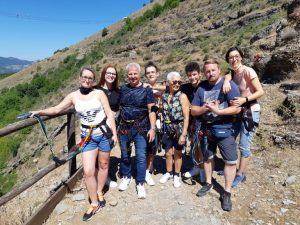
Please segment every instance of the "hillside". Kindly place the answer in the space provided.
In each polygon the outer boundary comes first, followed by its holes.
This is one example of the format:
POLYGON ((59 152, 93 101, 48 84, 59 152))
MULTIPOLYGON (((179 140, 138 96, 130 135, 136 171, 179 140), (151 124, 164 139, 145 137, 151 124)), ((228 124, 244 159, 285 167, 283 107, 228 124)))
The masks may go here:
MULTIPOLYGON (((234 202, 236 206, 232 213, 226 214, 218 210, 219 202, 203 203, 205 209, 209 210, 209 216, 217 219, 208 220, 204 218, 202 222, 224 224, 298 224, 300 219, 296 216, 299 212, 299 182, 286 183, 287 178, 294 177, 294 181, 300 179, 299 172, 300 129, 299 125, 300 49, 300 0, 266 0, 262 1, 248 0, 237 1, 203 0, 159 0, 145 6, 142 10, 107 28, 109 33, 104 37, 101 31, 77 44, 58 51, 52 56, 0 81, 0 92, 4 95, 15 87, 24 92, 22 99, 15 102, 25 103, 20 107, 11 109, 9 114, 1 110, 6 105, 0 104, 1 124, 14 120, 15 115, 25 110, 41 108, 58 103, 66 93, 78 88, 78 69, 85 64, 92 64, 98 72, 106 63, 115 63, 123 78, 126 63, 134 61, 143 65, 150 60, 156 62, 161 71, 161 80, 172 70, 177 70, 184 76, 184 65, 191 60, 196 60, 201 64, 206 58, 215 57, 222 61, 222 70, 226 73, 228 66, 223 59, 228 48, 237 45, 242 46, 246 54, 245 64, 255 67, 263 84, 266 94, 261 100, 263 109, 261 125, 255 139, 255 150, 249 174, 249 179, 243 188, 235 191, 234 202), (32 81, 36 83, 38 78, 42 85, 55 80, 50 89, 44 86, 21 86, 32 81), (254 58, 258 53, 262 59, 255 63, 254 58), (38 92, 26 92, 32 87, 38 92)), ((32 158, 27 156, 45 141, 38 126, 20 136, 13 135, 19 145, 13 145, 14 152, 5 158, 10 162, 4 168, 0 168, 6 177, 12 177, 4 182, 19 183, 45 166, 49 161, 49 154, 47 149, 40 152, 32 158), (32 163, 35 158, 38 163, 32 163)), ((66 170, 34 187, 33 190, 43 193, 40 197, 49 195, 51 182, 59 182, 66 170)), ((24 221, 44 200, 39 198, 38 203, 29 203, 23 211, 15 213, 14 217, 24 221)), ((2 221, 16 203, 26 204, 26 198, 30 197, 28 193, 1 208, 0 220, 2 221)), ((196 219, 192 220, 182 217, 178 218, 184 223, 197 224, 197 218, 202 216, 190 202, 184 204, 189 206, 196 219)), ((65 130, 61 136, 57 137, 55 143, 55 151, 59 153, 66 143, 65 130)), ((63 118, 47 123, 48 130, 53 131, 63 123, 63 118)), ((200 185, 185 187, 193 197, 186 196, 191 202, 199 200, 193 194, 200 185)), ((126 206, 134 197, 122 196, 119 204, 126 206)), ((70 212, 65 219, 70 218, 70 223, 76 223, 79 217, 70 212)), ((55 213, 51 218, 49 224, 60 224, 55 213)), ((146 204, 139 204, 141 213, 146 213, 146 204)), ((162 220, 160 224, 171 224, 171 219, 162 220)), ((18 224, 15 219, 10 222, 6 219, 4 224, 18 224)), ((82 214, 85 204, 75 209, 82 214)), ((216 193, 207 199, 215 202, 216 193)), ((160 195, 156 195, 156 199, 162 199, 165 192, 160 195)), ((161 192, 159 184, 153 192, 161 192)), ((102 214, 100 219, 111 221, 102 214)), ((123 218, 133 209, 129 207, 123 218)), ((133 218, 130 224, 138 224, 133 218)), ((173 209, 182 203, 176 202, 173 209)), ((116 212, 119 206, 110 211, 116 212)), ((118 194, 113 192, 112 198, 118 194)), ((167 214, 171 218, 175 214, 167 214)), ((116 151, 115 157, 120 157, 116 151)), ((197 208, 202 206, 197 203, 197 208)), ((178 197, 181 193, 175 193, 178 197)), ((165 209, 161 207, 161 213, 165 209)), ((222 183, 222 178, 218 178, 222 183)))
POLYGON ((32 61, 17 59, 19 58, 9 57, 0 57, 0 74, 10 73, 14 73, 19 71, 26 67, 27 67, 33 63, 32 61))

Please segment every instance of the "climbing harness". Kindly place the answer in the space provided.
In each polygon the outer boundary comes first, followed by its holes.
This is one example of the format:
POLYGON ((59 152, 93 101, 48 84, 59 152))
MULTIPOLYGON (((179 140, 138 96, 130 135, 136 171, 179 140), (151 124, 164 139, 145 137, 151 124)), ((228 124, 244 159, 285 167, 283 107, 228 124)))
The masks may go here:
MULTIPOLYGON (((90 139, 93 127, 92 125, 90 130, 89 128, 89 130, 88 134, 84 139, 84 140, 79 143, 80 144, 76 146, 77 149, 69 153, 69 155, 65 158, 67 159, 59 159, 55 154, 53 151, 53 144, 51 140, 49 139, 47 130, 45 125, 42 119, 39 115, 34 115, 33 117, 38 121, 45 137, 48 143, 51 154, 53 160, 56 164, 61 165, 65 163, 67 161, 71 159, 79 153, 80 153, 86 142, 90 139)), ((22 119, 22 120, 30 118, 32 114, 30 113, 22 113, 17 116, 18 119, 22 119)), ((97 126, 96 124, 95 128, 97 126)))

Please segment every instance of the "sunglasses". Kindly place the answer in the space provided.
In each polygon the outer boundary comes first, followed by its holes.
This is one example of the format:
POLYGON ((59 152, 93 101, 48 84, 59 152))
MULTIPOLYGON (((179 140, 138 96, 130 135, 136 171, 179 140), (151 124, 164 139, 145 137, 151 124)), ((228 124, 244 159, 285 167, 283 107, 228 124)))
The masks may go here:
POLYGON ((179 80, 176 80, 172 81, 173 86, 174 85, 178 85, 176 84, 181 85, 182 83, 183 82, 179 80))

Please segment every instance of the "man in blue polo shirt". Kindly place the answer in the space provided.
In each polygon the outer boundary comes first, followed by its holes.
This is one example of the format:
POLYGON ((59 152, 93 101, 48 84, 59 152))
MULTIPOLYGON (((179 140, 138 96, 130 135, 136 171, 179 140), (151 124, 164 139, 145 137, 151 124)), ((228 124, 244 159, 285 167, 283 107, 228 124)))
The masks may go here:
POLYGON ((135 63, 129 63, 126 67, 128 81, 129 83, 122 86, 120 90, 120 115, 119 132, 121 152, 121 157, 120 172, 122 176, 122 180, 119 186, 119 190, 122 191, 126 190, 131 182, 131 152, 130 143, 134 143, 135 147, 136 161, 135 159, 137 172, 136 179, 138 198, 142 199, 147 197, 144 186, 146 170, 146 155, 147 141, 152 142, 155 137, 155 131, 156 115, 153 109, 155 100, 151 87, 144 87, 141 81, 141 69, 139 64, 135 63))
POLYGON ((220 69, 218 61, 212 59, 204 62, 203 70, 207 80, 201 83, 199 88, 196 93, 192 103, 191 114, 194 116, 200 116, 202 125, 201 129, 204 134, 201 148, 204 158, 204 167, 206 178, 206 182, 198 192, 197 196, 202 197, 213 188, 212 177, 214 157, 217 147, 218 147, 225 163, 224 173, 225 177, 225 186, 224 191, 221 196, 221 205, 223 210, 228 211, 232 210, 231 193, 231 186, 236 174, 237 153, 236 149, 236 145, 232 130, 233 115, 237 114, 241 111, 240 107, 234 106, 229 102, 240 95, 238 88, 232 81, 231 84, 233 89, 225 95, 222 91, 224 80, 220 75, 220 69), (206 139, 208 143, 204 143, 206 139))

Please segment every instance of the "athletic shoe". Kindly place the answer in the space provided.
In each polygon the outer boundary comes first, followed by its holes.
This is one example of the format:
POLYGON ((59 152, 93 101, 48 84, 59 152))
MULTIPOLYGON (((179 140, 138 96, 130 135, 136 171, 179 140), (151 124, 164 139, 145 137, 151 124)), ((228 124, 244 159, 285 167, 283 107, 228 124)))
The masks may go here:
POLYGON ((221 197, 221 206, 224 211, 231 211, 232 209, 231 195, 232 194, 226 191, 224 191, 221 197))
POLYGON ((185 173, 184 174, 185 179, 186 178, 190 178, 194 176, 196 176, 200 174, 200 170, 199 166, 194 166, 191 170, 185 173))
POLYGON ((146 194, 145 189, 143 184, 139 184, 136 186, 137 190, 138 198, 141 199, 145 199, 146 198, 146 194))
POLYGON ((132 180, 130 176, 130 178, 126 177, 123 177, 121 183, 119 185, 119 190, 122 191, 126 190, 131 182, 132 180))
POLYGON ((213 184, 205 183, 199 190, 196 195, 199 197, 205 196, 213 187, 213 184))
POLYGON ((106 186, 112 188, 114 188, 118 186, 117 183, 117 182, 111 180, 111 178, 107 177, 107 179, 105 183, 106 186))
POLYGON ((236 175, 234 180, 232 184, 232 188, 236 188, 237 187, 242 183, 246 181, 246 176, 242 175, 236 175))
POLYGON ((155 184, 154 180, 153 180, 149 171, 147 170, 146 169, 146 174, 145 179, 146 183, 150 186, 154 186, 155 184))
POLYGON ((100 204, 98 203, 97 205, 93 205, 91 204, 89 208, 85 214, 84 214, 82 219, 83 221, 87 221, 91 219, 93 216, 94 215, 100 210, 100 204))
POLYGON ((174 174, 173 180, 173 184, 175 188, 177 188, 181 186, 181 178, 179 176, 175 175, 174 174))
POLYGON ((160 179, 160 183, 164 184, 165 183, 171 178, 171 174, 168 172, 164 174, 160 179))

